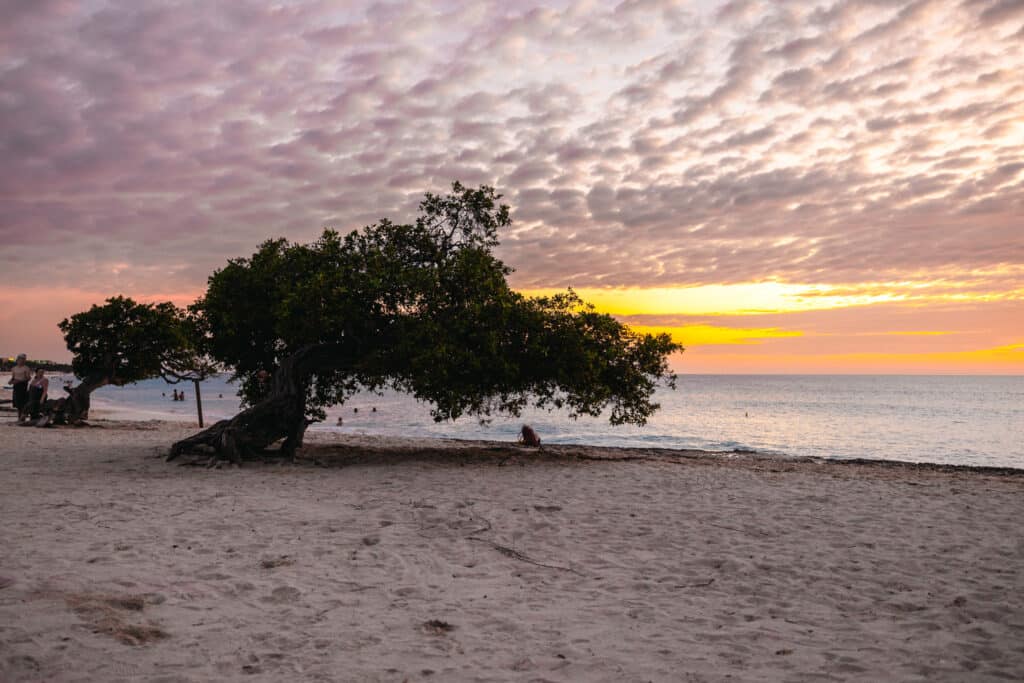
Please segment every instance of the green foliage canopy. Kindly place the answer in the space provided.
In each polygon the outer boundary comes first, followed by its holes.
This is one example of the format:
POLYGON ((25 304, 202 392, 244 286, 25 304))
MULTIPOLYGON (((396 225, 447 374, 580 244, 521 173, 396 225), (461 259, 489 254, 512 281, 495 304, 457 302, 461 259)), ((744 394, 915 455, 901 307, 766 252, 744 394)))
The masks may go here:
POLYGON ((282 239, 266 241, 252 257, 232 260, 209 278, 207 293, 189 310, 201 338, 201 350, 233 369, 242 381, 242 395, 252 404, 268 387, 257 379, 261 370, 272 372, 284 358, 311 344, 330 344, 337 349, 335 362, 317 372, 307 391, 308 414, 322 418, 324 407, 340 402, 360 388, 394 387, 433 404, 435 420, 449 419, 468 414, 484 417, 495 412, 518 414, 524 406, 567 407, 572 415, 597 415, 610 406, 611 422, 643 424, 657 406, 650 401, 658 381, 674 382, 667 365, 667 355, 680 348, 666 335, 638 335, 608 315, 598 314, 570 291, 554 297, 529 298, 511 290, 506 279, 512 270, 494 256, 499 230, 512 225, 508 209, 490 186, 470 190, 455 182, 449 195, 426 195, 414 224, 398 224, 385 220, 343 236, 329 229, 312 244, 294 244, 282 239))
POLYGON ((183 326, 184 312, 170 303, 144 304, 125 297, 118 296, 107 299, 103 305, 94 305, 87 311, 75 314, 59 323, 68 348, 73 353, 72 368, 76 376, 119 386, 159 375, 168 359, 181 357, 183 350, 189 347, 187 334, 183 326))

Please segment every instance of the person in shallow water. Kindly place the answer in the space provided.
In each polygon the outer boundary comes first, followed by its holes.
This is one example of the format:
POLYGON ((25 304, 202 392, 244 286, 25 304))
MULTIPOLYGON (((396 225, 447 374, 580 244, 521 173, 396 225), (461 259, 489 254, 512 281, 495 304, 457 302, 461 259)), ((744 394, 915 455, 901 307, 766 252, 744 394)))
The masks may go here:
POLYGON ((18 422, 22 422, 26 416, 26 409, 28 402, 28 384, 32 376, 31 370, 26 363, 26 354, 22 353, 17 356, 16 363, 12 370, 12 376, 8 383, 13 385, 12 403, 18 414, 18 422))

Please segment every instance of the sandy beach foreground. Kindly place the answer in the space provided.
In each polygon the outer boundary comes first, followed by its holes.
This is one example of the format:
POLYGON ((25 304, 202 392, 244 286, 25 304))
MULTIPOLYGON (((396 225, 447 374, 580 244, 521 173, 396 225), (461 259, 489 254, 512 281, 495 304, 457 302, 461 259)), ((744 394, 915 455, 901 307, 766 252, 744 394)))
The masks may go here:
POLYGON ((0 681, 419 681, 659 681, 1020 680, 1024 675, 1024 474, 572 447, 532 451, 479 443, 400 440, 313 434, 298 465, 258 464, 215 470, 165 463, 161 456, 172 441, 193 431, 178 424, 98 422, 93 428, 40 430, 0 423, 0 681))

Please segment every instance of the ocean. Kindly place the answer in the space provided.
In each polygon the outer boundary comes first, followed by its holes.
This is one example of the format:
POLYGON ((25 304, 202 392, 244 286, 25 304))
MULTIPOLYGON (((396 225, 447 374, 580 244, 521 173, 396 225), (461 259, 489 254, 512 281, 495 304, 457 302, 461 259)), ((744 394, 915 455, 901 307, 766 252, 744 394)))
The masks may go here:
MULTIPOLYGON (((571 420, 565 412, 528 411, 520 418, 497 417, 485 425, 468 416, 452 422, 434 423, 426 406, 401 393, 357 394, 344 405, 328 409, 328 420, 310 428, 345 433, 514 441, 521 425, 530 423, 545 443, 651 447, 721 451, 748 450, 766 454, 846 459, 863 458, 964 465, 1024 468, 1024 376, 680 375, 677 390, 660 390, 656 397, 662 407, 644 427, 609 425, 606 419, 586 418, 571 420)), ((172 387, 157 378, 126 387, 105 387, 94 394, 94 406, 104 417, 196 421, 193 385, 177 385, 186 389, 187 401, 171 402, 172 387)), ((234 388, 224 375, 202 383, 203 413, 207 423, 236 414, 239 404, 234 388)))

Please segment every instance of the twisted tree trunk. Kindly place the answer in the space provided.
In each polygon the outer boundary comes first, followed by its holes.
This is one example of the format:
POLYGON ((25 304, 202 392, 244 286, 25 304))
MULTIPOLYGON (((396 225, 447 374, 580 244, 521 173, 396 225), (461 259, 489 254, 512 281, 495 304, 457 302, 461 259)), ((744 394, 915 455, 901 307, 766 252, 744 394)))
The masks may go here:
POLYGON ((166 460, 171 460, 184 453, 197 452, 204 448, 213 450, 215 456, 238 463, 277 442, 283 440, 279 454, 293 458, 296 450, 301 447, 305 431, 310 423, 306 417, 306 392, 311 376, 317 372, 335 369, 344 362, 339 344, 319 344, 304 347, 283 361, 274 375, 270 392, 267 397, 228 420, 223 420, 196 434, 173 444, 166 460))
POLYGON ((41 417, 34 424, 41 427, 66 424, 73 425, 81 424, 88 417, 91 401, 91 393, 105 385, 113 383, 110 376, 97 374, 88 376, 75 388, 63 387, 69 395, 58 399, 49 399, 44 403, 41 417))

